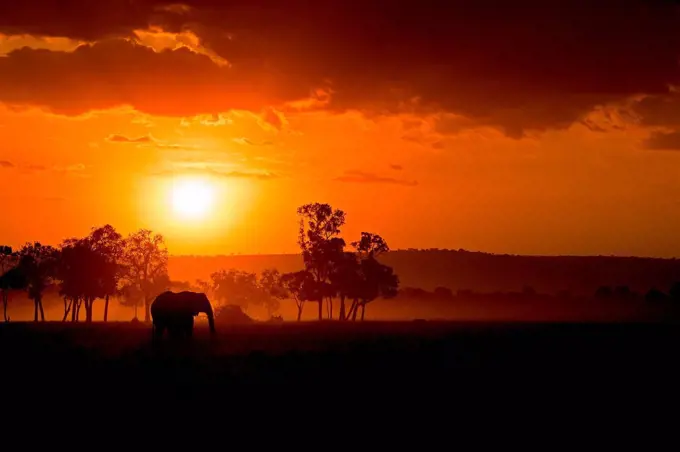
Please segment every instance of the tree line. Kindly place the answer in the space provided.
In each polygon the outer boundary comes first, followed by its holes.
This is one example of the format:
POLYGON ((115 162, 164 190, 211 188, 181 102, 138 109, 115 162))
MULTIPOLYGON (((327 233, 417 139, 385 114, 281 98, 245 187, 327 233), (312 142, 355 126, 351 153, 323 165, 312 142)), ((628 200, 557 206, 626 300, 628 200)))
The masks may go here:
POLYGON ((272 317, 277 312, 281 300, 292 299, 296 303, 299 321, 306 303, 317 303, 319 320, 323 319, 325 310, 327 318, 342 320, 363 320, 367 304, 380 297, 389 298, 397 295, 399 279, 391 267, 381 264, 377 258, 389 249, 385 240, 377 234, 363 232, 357 240, 349 243, 351 250, 347 250, 347 244, 340 234, 346 218, 345 212, 322 203, 301 205, 297 210, 300 222, 298 241, 304 264, 303 270, 283 274, 275 269, 266 269, 259 275, 235 269, 222 269, 212 273, 209 282, 199 280, 192 286, 171 281, 168 274, 168 251, 163 236, 147 229, 141 229, 124 237, 110 225, 93 228, 87 237, 66 239, 56 247, 38 242, 29 242, 16 251, 7 246, 0 246, 0 292, 2 296, 4 321, 10 321, 7 311, 10 290, 23 290, 34 304, 34 321, 45 321, 43 299, 47 288, 56 285, 64 304, 63 321, 78 321, 83 310, 86 322, 93 322, 93 305, 99 300, 104 303, 103 321, 108 321, 109 301, 115 296, 122 304, 134 307, 136 319, 138 306, 144 307, 144 321, 150 322, 150 306, 155 296, 172 287, 198 290, 212 294, 214 302, 226 305, 237 305, 246 309, 251 305, 261 305, 272 317))
POLYGON ((7 313, 8 295, 10 290, 25 290, 28 297, 34 303, 34 321, 45 321, 43 300, 46 289, 57 283, 64 305, 63 320, 77 321, 83 310, 87 323, 92 321, 93 305, 98 299, 104 302, 104 321, 108 320, 109 302, 112 297, 121 297, 136 301, 142 300, 146 321, 150 320, 150 306, 154 297, 168 286, 170 281, 167 273, 168 251, 162 236, 147 229, 141 229, 124 237, 109 224, 93 229, 87 237, 66 239, 57 247, 36 242, 30 242, 14 252, 11 247, 3 246, 0 250, 0 289, 2 293, 4 321, 10 321, 7 313))

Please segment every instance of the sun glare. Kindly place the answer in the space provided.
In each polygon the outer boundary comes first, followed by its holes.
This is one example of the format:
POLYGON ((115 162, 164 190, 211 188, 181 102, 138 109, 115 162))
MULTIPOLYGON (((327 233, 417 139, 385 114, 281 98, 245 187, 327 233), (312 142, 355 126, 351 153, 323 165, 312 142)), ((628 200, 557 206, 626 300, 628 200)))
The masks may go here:
POLYGON ((175 214, 184 219, 198 219, 203 218, 208 214, 212 207, 214 200, 214 188, 208 181, 200 179, 185 179, 174 182, 172 189, 172 206, 175 214))

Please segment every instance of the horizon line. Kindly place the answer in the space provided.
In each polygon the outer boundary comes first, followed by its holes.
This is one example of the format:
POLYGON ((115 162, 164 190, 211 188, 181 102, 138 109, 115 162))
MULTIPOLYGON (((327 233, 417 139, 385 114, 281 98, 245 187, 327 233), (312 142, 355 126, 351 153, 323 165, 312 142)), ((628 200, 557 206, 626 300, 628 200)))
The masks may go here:
MULTIPOLYGON (((677 256, 666 257, 638 255, 600 254, 527 254, 505 253, 497 253, 485 251, 462 249, 434 248, 400 248, 387 251, 385 254, 400 252, 450 252, 474 254, 483 254, 493 256, 520 257, 543 258, 599 258, 646 259, 669 260, 678 260, 677 256)), ((223 253, 213 254, 195 254, 169 253, 169 256, 178 258, 185 257, 213 258, 218 257, 253 257, 257 256, 262 257, 285 256, 300 256, 300 252, 291 252, 247 253, 234 253, 227 254, 223 253)))

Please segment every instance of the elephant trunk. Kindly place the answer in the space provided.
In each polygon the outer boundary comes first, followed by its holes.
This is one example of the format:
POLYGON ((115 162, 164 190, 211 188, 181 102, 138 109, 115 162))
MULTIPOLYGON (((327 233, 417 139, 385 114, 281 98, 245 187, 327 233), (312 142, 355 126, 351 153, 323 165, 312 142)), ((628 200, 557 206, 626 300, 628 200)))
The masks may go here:
POLYGON ((212 308, 209 306, 206 312, 208 319, 210 331, 211 333, 215 333, 214 313, 213 312, 212 308))

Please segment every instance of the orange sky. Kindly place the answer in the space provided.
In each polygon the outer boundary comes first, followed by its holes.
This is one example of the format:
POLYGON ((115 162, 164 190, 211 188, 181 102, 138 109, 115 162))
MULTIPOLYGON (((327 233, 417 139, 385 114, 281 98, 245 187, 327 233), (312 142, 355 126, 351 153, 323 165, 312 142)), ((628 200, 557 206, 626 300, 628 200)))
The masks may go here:
MULTIPOLYGON (((513 87, 512 96, 490 109, 483 84, 457 85, 454 75, 445 85, 452 89, 441 108, 423 107, 428 94, 410 88, 394 107, 380 104, 400 89, 386 83, 367 86, 370 94, 360 96, 363 78, 342 79, 335 65, 355 63, 349 60, 312 67, 298 57, 268 59, 277 69, 267 73, 253 69, 198 32, 153 25, 128 31, 127 36, 97 38, 81 33, 16 26, 0 22, 0 146, 0 192, 3 207, 0 240, 15 247, 30 239, 54 244, 67 237, 86 234, 92 226, 111 223, 124 234, 144 226, 164 234, 172 254, 296 253, 296 207, 306 202, 327 202, 349 214, 343 236, 354 239, 363 230, 380 233, 393 248, 434 247, 528 254, 604 254, 680 256, 680 140, 670 116, 680 117, 674 73, 653 83, 641 80, 639 90, 627 77, 614 92, 579 103, 591 85, 560 87, 557 78, 529 93, 513 87), (174 214, 169 203, 172 178, 190 174, 206 179, 215 190, 215 203, 205 218, 197 222, 174 214), (330 76, 313 85, 303 84, 327 68, 330 76), (515 108, 508 103, 523 94, 531 99, 515 108), (309 72, 286 73, 293 63, 309 72), (248 72, 231 74, 232 67, 248 67, 248 72), (465 107, 450 107, 458 99, 465 107)), ((409 80, 424 81, 424 72, 409 80)), ((366 81, 377 71, 368 67, 366 81)))

